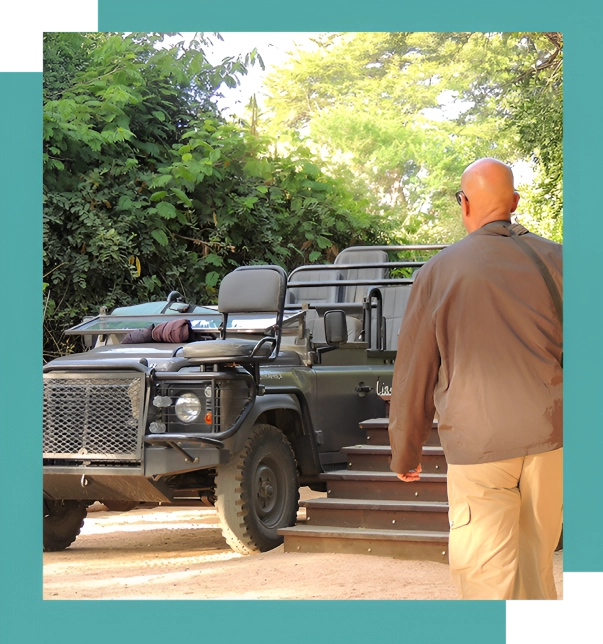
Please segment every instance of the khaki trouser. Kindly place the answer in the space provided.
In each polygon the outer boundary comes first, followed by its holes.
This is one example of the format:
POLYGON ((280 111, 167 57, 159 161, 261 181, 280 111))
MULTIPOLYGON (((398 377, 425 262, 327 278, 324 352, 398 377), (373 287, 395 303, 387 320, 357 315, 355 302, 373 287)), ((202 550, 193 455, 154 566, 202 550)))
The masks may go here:
POLYGON ((553 555, 560 536, 562 524, 562 448, 549 452, 490 463, 471 465, 448 465, 448 483, 449 515, 451 527, 449 549, 450 567, 453 581, 462 599, 557 599, 553 576, 553 555))

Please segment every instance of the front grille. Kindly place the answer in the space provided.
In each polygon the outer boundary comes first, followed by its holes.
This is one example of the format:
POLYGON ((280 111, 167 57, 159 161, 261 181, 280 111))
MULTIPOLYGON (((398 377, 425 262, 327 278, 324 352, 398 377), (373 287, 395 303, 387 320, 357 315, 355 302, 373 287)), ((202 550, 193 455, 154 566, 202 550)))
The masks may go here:
POLYGON ((69 376, 52 374, 44 378, 43 430, 43 450, 45 458, 60 458, 140 460, 140 421, 143 414, 144 382, 142 374, 130 374, 112 373, 105 376, 76 374, 69 376))

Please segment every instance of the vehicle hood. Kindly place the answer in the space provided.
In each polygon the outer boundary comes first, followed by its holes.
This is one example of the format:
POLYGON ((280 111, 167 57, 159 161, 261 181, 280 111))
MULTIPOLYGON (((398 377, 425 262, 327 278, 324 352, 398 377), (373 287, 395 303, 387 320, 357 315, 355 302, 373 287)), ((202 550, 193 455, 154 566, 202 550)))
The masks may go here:
POLYGON ((141 359, 147 359, 148 366, 160 371, 170 371, 174 361, 181 361, 173 356, 175 350, 183 345, 174 343, 172 344, 150 344, 128 345, 109 345, 95 348, 85 353, 72 354, 55 359, 49 364, 56 368, 63 366, 67 368, 76 366, 76 364, 91 363, 133 362, 140 363, 141 359))

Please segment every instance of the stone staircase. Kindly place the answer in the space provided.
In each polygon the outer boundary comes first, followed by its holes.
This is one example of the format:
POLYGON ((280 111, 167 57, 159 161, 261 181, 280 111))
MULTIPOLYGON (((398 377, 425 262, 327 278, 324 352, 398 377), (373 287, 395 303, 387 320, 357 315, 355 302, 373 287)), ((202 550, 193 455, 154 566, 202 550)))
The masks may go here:
POLYGON ((448 509, 446 485, 446 462, 439 440, 436 423, 432 428, 430 437, 423 449, 422 466, 423 470, 419 482, 403 483, 389 469, 390 446, 387 428, 388 418, 367 420, 360 425, 366 432, 367 444, 352 446, 343 449, 348 461, 347 469, 321 474, 321 479, 327 483, 327 498, 308 499, 299 504, 306 509, 306 520, 292 527, 279 530, 279 534, 284 535, 284 552, 326 552, 381 555, 404 559, 426 560, 448 563, 448 509))

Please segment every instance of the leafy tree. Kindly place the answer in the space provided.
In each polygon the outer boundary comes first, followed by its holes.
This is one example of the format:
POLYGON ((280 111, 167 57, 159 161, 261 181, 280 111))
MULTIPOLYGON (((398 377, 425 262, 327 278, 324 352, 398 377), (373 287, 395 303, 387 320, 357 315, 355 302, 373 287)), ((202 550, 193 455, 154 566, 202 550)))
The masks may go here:
POLYGON ((102 35, 68 34, 45 39, 44 190, 45 354, 48 358, 75 348, 61 337, 61 330, 103 306, 109 307, 162 298, 172 289, 180 290, 188 300, 212 304, 217 294, 217 285, 222 275, 243 263, 278 263, 290 269, 303 261, 324 261, 354 237, 373 242, 381 234, 365 211, 364 203, 341 182, 326 176, 299 142, 285 156, 276 154, 272 140, 254 135, 246 124, 225 121, 214 102, 223 84, 233 86, 257 59, 255 51, 240 59, 229 58, 213 67, 203 53, 208 39, 200 35, 187 46, 180 42, 168 49, 157 47, 164 40, 161 34, 102 35))
POLYGON ((518 131, 518 150, 532 161, 536 170, 534 185, 522 191, 522 197, 527 197, 522 208, 522 219, 533 231, 558 241, 562 241, 563 185, 563 109, 562 92, 563 46, 562 34, 558 32, 548 32, 537 36, 546 46, 539 47, 539 56, 535 65, 522 71, 514 80, 514 88, 507 99, 510 126, 518 131))
POLYGON ((355 34, 325 34, 317 38, 315 51, 299 52, 267 79, 269 116, 264 127, 275 136, 294 128, 305 131, 311 143, 324 154, 335 174, 344 166, 363 181, 372 198, 371 211, 382 213, 396 223, 404 238, 429 241, 453 241, 463 235, 453 197, 463 168, 480 156, 495 156, 509 163, 522 159, 539 159, 542 176, 526 203, 542 219, 560 219, 561 203, 559 195, 561 159, 561 40, 554 34, 456 33, 363 33, 355 34), (552 193, 554 206, 544 213, 538 203, 550 202, 552 193), (539 120, 539 128, 532 127, 534 120, 539 120), (554 157, 554 165, 544 161, 554 157))

